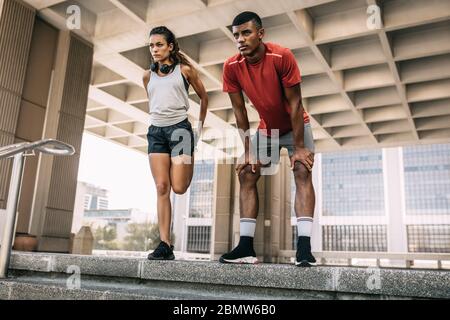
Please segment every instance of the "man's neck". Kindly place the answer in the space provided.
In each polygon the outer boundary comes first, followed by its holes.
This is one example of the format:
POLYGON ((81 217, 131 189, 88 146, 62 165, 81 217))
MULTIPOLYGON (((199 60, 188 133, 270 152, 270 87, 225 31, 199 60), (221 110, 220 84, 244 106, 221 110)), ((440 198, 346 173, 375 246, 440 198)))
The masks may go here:
POLYGON ((255 51, 253 55, 245 57, 250 64, 255 64, 257 63, 264 58, 266 50, 265 46, 263 42, 261 42, 259 46, 255 51))

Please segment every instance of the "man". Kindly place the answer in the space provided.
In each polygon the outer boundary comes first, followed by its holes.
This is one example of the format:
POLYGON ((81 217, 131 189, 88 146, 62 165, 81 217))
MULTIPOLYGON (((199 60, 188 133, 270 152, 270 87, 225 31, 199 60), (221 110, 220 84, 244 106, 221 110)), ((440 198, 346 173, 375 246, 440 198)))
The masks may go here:
POLYGON ((258 206, 257 182, 264 168, 260 154, 272 153, 272 165, 278 162, 280 148, 284 147, 288 149, 296 184, 295 207, 298 235, 296 260, 295 265, 309 267, 317 262, 311 253, 310 242, 315 201, 315 196, 312 181, 312 169, 314 162, 314 144, 308 116, 302 107, 300 84, 302 78, 294 56, 290 50, 275 44, 262 42, 265 33, 260 17, 254 12, 243 12, 234 19, 232 26, 233 35, 240 53, 228 59, 224 64, 223 81, 223 90, 229 94, 238 125, 245 148, 245 159, 237 165, 236 170, 240 183, 240 240, 238 246, 230 252, 223 255, 219 261, 223 263, 246 263, 253 264, 258 262, 253 246, 258 206), (259 113, 260 123, 257 133, 251 140, 244 132, 249 131, 249 123, 245 107, 243 91, 259 113), (280 140, 277 150, 271 150, 271 138, 280 140))

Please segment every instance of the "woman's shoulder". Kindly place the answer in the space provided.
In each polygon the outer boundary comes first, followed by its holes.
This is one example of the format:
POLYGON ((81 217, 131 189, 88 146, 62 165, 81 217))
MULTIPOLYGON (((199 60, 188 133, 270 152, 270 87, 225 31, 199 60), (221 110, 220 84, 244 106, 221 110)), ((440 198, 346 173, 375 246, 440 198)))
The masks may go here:
POLYGON ((180 66, 181 71, 183 75, 187 78, 190 78, 196 74, 196 70, 193 66, 181 63, 180 66))
POLYGON ((192 66, 186 64, 180 63, 180 67, 182 72, 184 72, 188 73, 192 72, 193 69, 192 66))
POLYGON ((144 79, 149 79, 150 77, 151 71, 149 70, 145 70, 143 74, 143 79, 146 80, 144 79))
POLYGON ((151 71, 149 70, 145 70, 143 74, 143 82, 145 86, 146 87, 150 81, 151 75, 151 71))

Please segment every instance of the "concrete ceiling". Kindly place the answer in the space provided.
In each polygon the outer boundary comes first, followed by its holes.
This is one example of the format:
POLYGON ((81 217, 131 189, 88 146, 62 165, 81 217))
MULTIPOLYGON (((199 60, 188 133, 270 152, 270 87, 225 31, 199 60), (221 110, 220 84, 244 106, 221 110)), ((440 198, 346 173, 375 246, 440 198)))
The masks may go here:
MULTIPOLYGON (((147 95, 142 85, 142 74, 149 64, 148 33, 151 28, 160 25, 168 26, 179 38, 180 46, 200 72, 210 97, 210 102, 205 131, 205 142, 220 149, 227 145, 230 152, 239 148, 238 139, 223 140, 219 133, 235 127, 235 118, 227 95, 222 92, 222 69, 224 60, 237 52, 229 27, 234 16, 244 10, 255 11, 261 15, 266 31, 265 41, 278 43, 291 49, 296 56, 303 77, 302 90, 304 106, 310 114, 317 151, 322 152, 352 149, 384 147, 413 144, 450 142, 450 0, 281 0, 277 1, 255 0, 82 0, 72 1, 50 0, 25 0, 36 8, 43 19, 62 29, 66 29, 67 7, 73 3, 81 7, 81 29, 74 32, 95 45, 94 64, 87 109, 86 131, 136 150, 146 153, 146 134, 149 123, 147 95), (367 22, 371 15, 367 7, 375 4, 381 8, 383 25, 377 29, 369 28, 367 22)), ((190 120, 195 121, 199 114, 198 98, 191 92, 190 120)), ((258 115, 248 102, 248 110, 252 128, 258 125, 258 115)))

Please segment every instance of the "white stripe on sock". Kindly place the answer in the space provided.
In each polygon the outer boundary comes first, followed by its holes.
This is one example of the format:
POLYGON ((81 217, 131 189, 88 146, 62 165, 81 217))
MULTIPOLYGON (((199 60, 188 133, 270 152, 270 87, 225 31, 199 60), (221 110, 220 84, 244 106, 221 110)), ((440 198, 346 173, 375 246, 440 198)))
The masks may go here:
POLYGON ((254 237, 256 226, 256 219, 246 218, 244 218, 240 220, 240 236, 243 236, 254 237))
POLYGON ((312 231, 313 222, 313 218, 309 217, 301 217, 297 218, 297 226, 298 236, 302 236, 311 237, 312 231))

